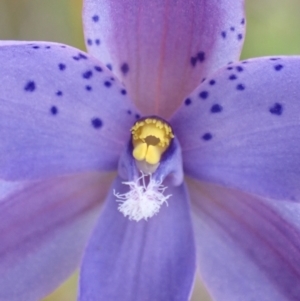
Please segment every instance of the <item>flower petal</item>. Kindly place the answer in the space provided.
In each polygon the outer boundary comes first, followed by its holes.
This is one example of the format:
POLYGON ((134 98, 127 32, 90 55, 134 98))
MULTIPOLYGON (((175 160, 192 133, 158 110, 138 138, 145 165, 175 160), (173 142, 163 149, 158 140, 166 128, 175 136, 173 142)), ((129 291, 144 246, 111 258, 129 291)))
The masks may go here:
POLYGON ((283 58, 261 58, 230 66, 213 75, 204 83, 198 87, 192 95, 187 98, 184 104, 172 120, 173 128, 182 146, 184 167, 188 174, 201 180, 217 183, 234 187, 256 194, 275 199, 300 200, 300 118, 300 88, 299 84, 300 68, 300 57, 283 58))
POLYGON ((59 44, 47 43, 20 43, 6 42, 0 49, 0 75, 1 79, 0 96, 0 178, 11 180, 42 177, 89 170, 107 170, 116 169, 118 157, 122 149, 124 142, 128 139, 130 127, 136 119, 133 106, 130 101, 123 86, 112 76, 111 72, 101 65, 98 61, 76 49, 59 44))
POLYGON ((0 288, 0 300, 20 301, 39 300, 53 290, 72 273, 79 263, 85 245, 99 213, 99 208, 114 175, 108 174, 89 173, 91 174, 72 175, 40 181, 22 182, 4 184, 0 182, 1 187, 0 212, 0 271, 1 275, 0 288))
POLYGON ((205 183, 201 183, 194 180, 188 180, 194 214, 195 230, 197 242, 200 273, 214 300, 231 301, 250 301, 254 300, 267 301, 294 301, 299 300, 300 292, 300 208, 298 203, 288 202, 278 202, 261 198, 236 190, 205 183))
POLYGON ((195 253, 193 235, 189 212, 188 198, 184 185, 174 188, 167 189, 166 193, 174 195, 168 200, 168 206, 164 206, 157 215, 146 221, 134 222, 127 219, 118 211, 113 190, 124 192, 125 185, 121 184, 119 177, 114 184, 112 189, 84 256, 80 279, 80 301, 107 300, 122 300, 126 301, 139 300, 171 301, 188 300, 193 282, 195 270, 195 253))
POLYGON ((238 60, 242 47, 245 28, 245 23, 242 0, 233 1, 227 0, 200 0, 196 1, 188 0, 171 1, 167 0, 137 1, 133 0, 118 1, 114 0, 85 0, 83 12, 86 42, 89 52, 99 58, 112 68, 113 70, 126 85, 133 100, 144 113, 149 115, 154 114, 167 118, 180 104, 183 98, 195 88, 204 77, 231 61, 238 60))

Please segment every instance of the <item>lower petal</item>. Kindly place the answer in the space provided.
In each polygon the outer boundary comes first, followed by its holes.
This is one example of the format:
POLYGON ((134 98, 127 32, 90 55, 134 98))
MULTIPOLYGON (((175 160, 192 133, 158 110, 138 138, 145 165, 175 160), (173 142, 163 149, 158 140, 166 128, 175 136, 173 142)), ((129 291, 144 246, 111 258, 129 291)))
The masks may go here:
POLYGON ((187 193, 184 185, 167 189, 166 193, 173 195, 168 201, 168 206, 164 205, 158 214, 147 221, 134 222, 130 221, 119 212, 113 191, 125 192, 125 186, 118 177, 112 188, 99 221, 92 236, 84 257, 80 280, 80 301, 107 300, 120 300, 125 301, 144 300, 167 301, 188 300, 192 287, 195 271, 195 250, 189 210, 189 203, 187 193))
POLYGON ((199 182, 189 179, 188 184, 190 189, 198 251, 198 256, 200 272, 214 300, 231 301, 250 301, 254 300, 267 301, 294 301, 299 300, 300 292, 300 222, 299 218, 300 212, 299 204, 288 202, 277 202, 257 197, 240 191, 199 182))
POLYGON ((78 265, 85 245, 99 212, 101 202, 104 198, 113 175, 107 174, 89 173, 91 174, 71 175, 42 181, 20 182, 16 183, 0 182, 0 271, 1 275, 0 290, 0 300, 23 301, 38 300, 47 295, 71 274, 78 265))

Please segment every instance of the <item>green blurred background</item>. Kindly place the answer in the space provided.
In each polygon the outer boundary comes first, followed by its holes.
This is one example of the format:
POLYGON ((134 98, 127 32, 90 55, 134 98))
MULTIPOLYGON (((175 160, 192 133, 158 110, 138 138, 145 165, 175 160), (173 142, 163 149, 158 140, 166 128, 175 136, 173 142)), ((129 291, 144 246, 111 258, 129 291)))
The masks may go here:
MULTIPOLYGON (((83 38, 81 19, 81 12, 82 0, 0 0, 0 39, 19 40, 35 40, 54 41, 72 45, 81 49, 85 49, 83 38)), ((247 26, 247 33, 242 58, 254 57, 267 55, 290 54, 300 54, 300 33, 299 35, 300 21, 299 15, 300 9, 300 0, 246 0, 247 26)), ((76 291, 77 275, 75 274, 60 288, 50 296, 43 301, 71 301, 76 300, 76 291)), ((205 301, 209 299, 199 280, 193 296, 193 301, 205 301)))

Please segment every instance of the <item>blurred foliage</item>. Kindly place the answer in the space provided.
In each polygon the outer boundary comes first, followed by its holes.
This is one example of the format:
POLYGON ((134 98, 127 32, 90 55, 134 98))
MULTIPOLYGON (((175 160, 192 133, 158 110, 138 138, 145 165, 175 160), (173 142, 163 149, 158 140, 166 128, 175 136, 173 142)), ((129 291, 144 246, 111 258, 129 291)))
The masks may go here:
POLYGON ((76 273, 71 277, 54 292, 42 301, 76 301, 77 297, 77 289, 78 277, 78 273, 76 273))
POLYGON ((300 11, 300 0, 287 0, 283 1, 279 0, 248 0, 246 3, 247 25, 247 30, 246 39, 242 55, 242 58, 284 54, 290 55, 295 54, 300 54, 300 36, 298 32, 300 25, 299 11, 300 11))
MULTIPOLYGON (((56 41, 71 45, 81 49, 85 49, 83 37, 81 18, 81 12, 82 0, 0 0, 0 39, 21 40, 33 40, 56 41)), ((247 32, 245 44, 241 58, 245 58, 269 55, 288 54, 300 54, 300 36, 297 29, 300 28, 300 20, 299 16, 300 6, 300 0, 249 0, 246 2, 247 24, 247 32)), ((79 276, 75 274, 60 288, 50 296, 43 301, 69 301, 76 300, 76 284, 79 276)), ((193 297, 194 301, 199 300, 204 301, 205 299, 199 296, 203 296, 206 294, 199 281, 193 297)))
MULTIPOLYGON (((35 40, 55 41, 60 42, 84 49, 84 45, 81 18, 81 14, 82 0, 0 0, 0 39, 35 40)), ((300 0, 246 0, 247 26, 247 33, 242 58, 270 55, 283 54, 300 54, 300 36, 297 30, 300 26, 300 20, 299 16, 300 6, 300 0)))
POLYGON ((84 49, 83 35, 81 17, 82 0, 0 0, 0 39, 33 40, 53 41, 60 42, 84 49))

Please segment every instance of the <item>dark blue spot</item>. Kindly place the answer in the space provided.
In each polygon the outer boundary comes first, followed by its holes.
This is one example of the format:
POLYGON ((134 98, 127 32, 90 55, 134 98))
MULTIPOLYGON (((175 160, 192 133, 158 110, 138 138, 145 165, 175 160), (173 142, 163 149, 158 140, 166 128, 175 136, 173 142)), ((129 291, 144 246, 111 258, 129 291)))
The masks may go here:
POLYGON ((239 66, 237 66, 236 69, 238 72, 242 72, 244 70, 243 67, 239 66))
POLYGON ((203 62, 205 59, 205 53, 203 52, 199 52, 197 55, 198 60, 201 62, 203 62))
POLYGON ((91 91, 92 89, 92 87, 88 85, 86 87, 85 85, 85 89, 88 91, 91 91))
POLYGON ((49 49, 51 48, 51 46, 47 46, 44 48, 49 49))
POLYGON ((95 41, 96 45, 100 45, 100 39, 95 39, 95 41))
POLYGON ((113 84, 111 82, 107 81, 105 81, 104 84, 106 87, 109 87, 113 84))
POLYGON ((277 115, 281 115, 283 111, 283 108, 281 104, 277 103, 276 103, 269 109, 270 113, 277 115))
POLYGON ((139 114, 135 114, 135 118, 138 119, 140 118, 140 115, 139 114))
POLYGON ((114 77, 110 77, 110 80, 113 81, 116 79, 114 77))
POLYGON ((218 113, 222 111, 223 109, 223 107, 222 106, 218 104, 214 104, 211 108, 211 112, 214 113, 218 113))
POLYGON ((36 89, 35 82, 33 81, 28 81, 24 88, 25 91, 32 92, 36 89))
POLYGON ((99 16, 98 15, 94 15, 92 18, 92 19, 94 22, 98 22, 99 20, 99 16))
POLYGON ((78 56, 73 56, 73 59, 77 61, 79 61, 81 59, 87 59, 87 56, 81 53, 79 53, 78 56))
POLYGON ((202 139, 207 141, 212 139, 212 134, 210 133, 205 133, 202 137, 202 139))
POLYGON ((186 98, 188 99, 185 99, 185 105, 189 106, 192 102, 190 98, 186 98))
POLYGON ((243 61, 240 63, 245 64, 250 63, 247 61, 243 61))
POLYGON ((125 75, 129 72, 129 65, 127 63, 123 63, 121 66, 121 68, 120 68, 122 73, 125 75))
POLYGON ((101 119, 97 118, 93 118, 91 121, 93 127, 97 129, 101 127, 102 127, 102 123, 101 119))
POLYGON ((79 58, 83 59, 87 59, 87 56, 81 53, 79 53, 79 58))
POLYGON ((206 79, 205 76, 201 81, 202 84, 206 79))
POLYGON ((95 66, 94 68, 97 72, 101 72, 104 70, 99 66, 95 66))
POLYGON ((121 92, 122 95, 126 95, 127 93, 128 92, 124 89, 122 89, 121 92))
POLYGON ((206 99, 208 96, 208 92, 207 91, 203 91, 199 93, 199 97, 203 99, 206 99))
POLYGON ((63 95, 62 91, 57 91, 56 94, 58 96, 62 96, 63 95))
POLYGON ((113 69, 111 64, 107 64, 106 66, 109 70, 113 71, 111 70, 113 69))
POLYGON ((37 46, 34 46, 31 48, 35 49, 39 49, 41 47, 37 46))
POLYGON ((277 65, 275 65, 274 68, 276 71, 280 71, 283 67, 283 65, 279 64, 277 65))
POLYGON ((93 43, 91 39, 87 39, 87 44, 91 46, 93 43))
POLYGON ((280 59, 281 58, 276 58, 274 57, 269 59, 272 61, 275 61, 280 59))
POLYGON ((64 45, 59 46, 62 48, 66 48, 66 46, 64 45))
POLYGON ((227 67, 227 70, 232 70, 234 68, 232 67, 227 67))
POLYGON ((190 62, 193 67, 196 65, 197 61, 197 57, 191 57, 190 62))
POLYGON ((242 40, 243 39, 243 35, 242 34, 238 34, 237 37, 238 40, 242 40))
POLYGON ((52 106, 50 110, 53 115, 56 115, 58 112, 58 110, 56 106, 52 106))
POLYGON ((229 77, 230 80, 236 80, 237 78, 238 77, 234 74, 231 74, 229 77))
POLYGON ((242 26, 244 23, 245 25, 245 21, 244 17, 241 21, 242 26))
POLYGON ((62 70, 62 71, 66 69, 66 65, 61 63, 58 65, 60 70, 62 70))
POLYGON ((221 35, 225 40, 226 36, 226 31, 222 31, 221 34, 221 35))
POLYGON ((85 72, 82 74, 82 77, 86 79, 90 79, 91 78, 93 74, 91 70, 89 70, 85 72))
POLYGON ((232 31, 235 31, 235 27, 230 27, 231 32, 232 31))
POLYGON ((131 110, 128 110, 127 112, 130 116, 132 114, 131 110))
POLYGON ((236 87, 236 89, 241 91, 244 90, 245 90, 245 86, 242 84, 238 84, 236 87))
POLYGON ((216 81, 214 80, 210 80, 209 83, 211 85, 215 85, 216 81))

